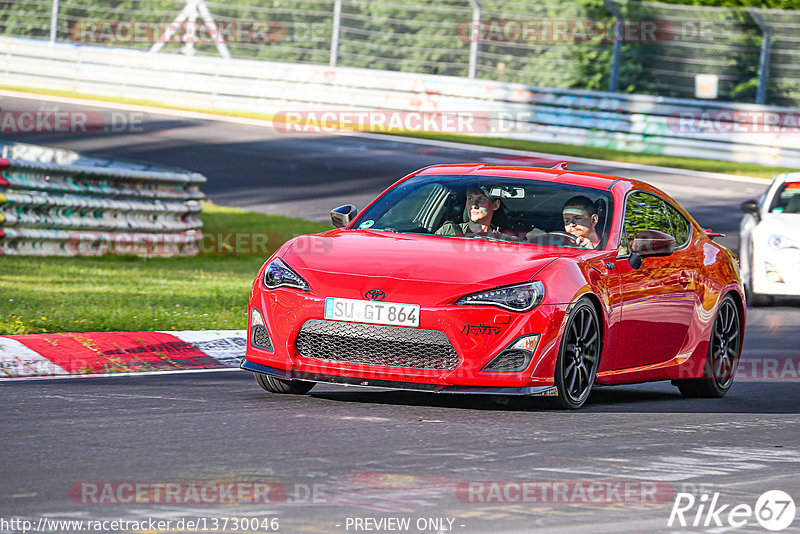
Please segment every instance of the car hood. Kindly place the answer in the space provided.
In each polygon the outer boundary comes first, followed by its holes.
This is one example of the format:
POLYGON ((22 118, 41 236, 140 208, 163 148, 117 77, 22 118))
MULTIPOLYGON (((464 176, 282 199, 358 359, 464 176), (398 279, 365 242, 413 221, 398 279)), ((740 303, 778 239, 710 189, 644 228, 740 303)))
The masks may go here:
POLYGON ((366 291, 377 289, 385 292, 387 301, 427 304, 441 304, 467 293, 530 280, 545 266, 557 258, 578 255, 582 251, 560 248, 433 236, 425 236, 362 230, 334 230, 320 235, 302 236, 296 239, 282 255, 283 260, 309 283, 313 291, 320 296, 336 296, 344 298, 362 298, 366 291))

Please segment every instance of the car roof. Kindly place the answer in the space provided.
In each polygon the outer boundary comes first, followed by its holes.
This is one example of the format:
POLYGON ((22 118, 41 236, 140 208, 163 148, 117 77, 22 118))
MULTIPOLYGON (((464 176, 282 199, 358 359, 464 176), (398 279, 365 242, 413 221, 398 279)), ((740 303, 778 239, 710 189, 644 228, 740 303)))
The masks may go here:
POLYGON ((774 177, 774 181, 782 183, 787 183, 800 182, 800 172, 795 172, 791 173, 784 173, 774 177))
POLYGON ((614 186, 626 191, 632 189, 644 189, 664 193, 644 182, 633 179, 596 173, 522 166, 504 166, 481 164, 477 164, 448 164, 434 165, 421 170, 415 175, 467 175, 518 178, 583 186, 595 189, 610 191, 614 186))

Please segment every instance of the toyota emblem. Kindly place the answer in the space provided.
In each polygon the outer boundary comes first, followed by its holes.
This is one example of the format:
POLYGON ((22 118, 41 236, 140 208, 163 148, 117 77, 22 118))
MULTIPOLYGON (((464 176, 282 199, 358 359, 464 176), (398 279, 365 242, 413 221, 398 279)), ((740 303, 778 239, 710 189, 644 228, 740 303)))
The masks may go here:
POLYGON ((365 296, 368 300, 377 301, 382 301, 386 296, 384 291, 380 290, 373 289, 366 292, 365 296))

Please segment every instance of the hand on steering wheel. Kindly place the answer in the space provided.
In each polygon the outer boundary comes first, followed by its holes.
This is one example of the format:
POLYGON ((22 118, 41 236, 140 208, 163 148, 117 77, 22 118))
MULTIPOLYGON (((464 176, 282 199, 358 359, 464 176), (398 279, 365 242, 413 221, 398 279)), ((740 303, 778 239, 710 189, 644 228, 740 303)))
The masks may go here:
POLYGON ((555 235, 556 236, 565 238, 574 244, 578 245, 578 237, 563 231, 554 231, 549 233, 546 235, 551 236, 555 235))
POLYGON ((577 236, 570 234, 567 232, 556 231, 548 234, 549 235, 557 235, 563 238, 569 238, 570 242, 576 246, 588 249, 594 249, 595 247, 587 237, 581 236, 577 236))
POLYGON ((505 241, 512 242, 518 242, 522 240, 518 237, 510 234, 494 231, 489 232, 480 232, 467 234, 474 239, 485 239, 505 241))

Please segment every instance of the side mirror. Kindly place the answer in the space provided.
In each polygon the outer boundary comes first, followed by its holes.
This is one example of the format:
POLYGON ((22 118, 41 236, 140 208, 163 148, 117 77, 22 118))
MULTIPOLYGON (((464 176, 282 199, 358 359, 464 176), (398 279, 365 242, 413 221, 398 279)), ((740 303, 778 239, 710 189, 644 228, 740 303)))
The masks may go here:
POLYGON ((634 238, 632 246, 632 253, 629 259, 631 266, 635 269, 639 269, 645 257, 649 257, 668 256, 672 254, 676 245, 674 237, 662 232, 654 230, 644 230, 637 233, 634 238))
POLYGON ((752 214, 756 218, 757 222, 761 220, 759 207, 757 201, 753 199, 742 202, 740 205, 740 210, 744 213, 752 214))
POLYGON ((331 210, 330 214, 333 226, 337 228, 341 228, 345 227, 354 219, 358 212, 354 205, 344 205, 331 210))

